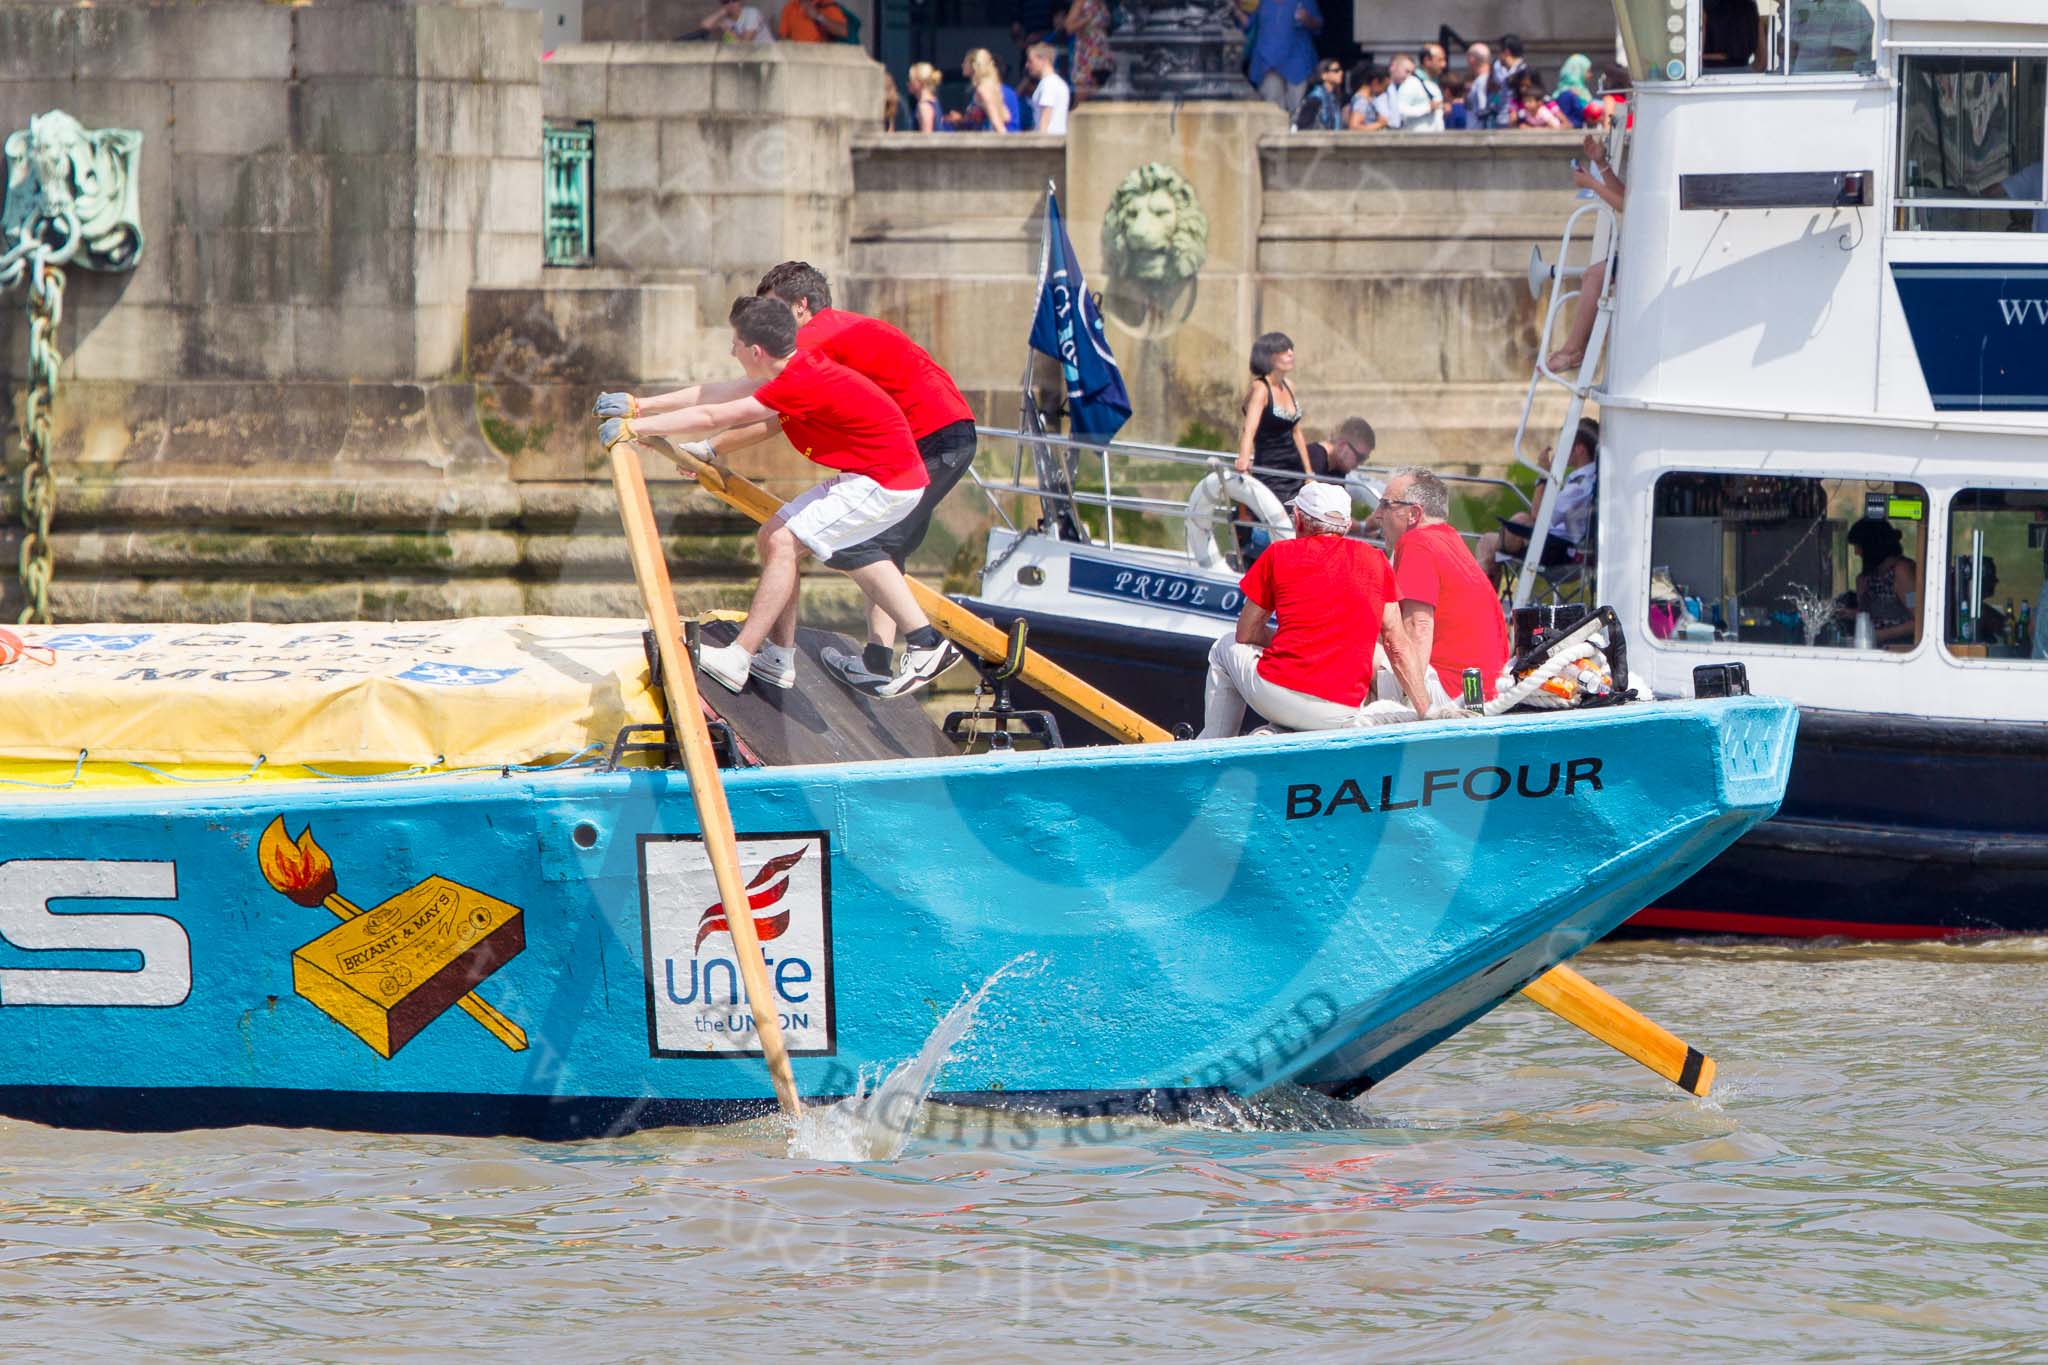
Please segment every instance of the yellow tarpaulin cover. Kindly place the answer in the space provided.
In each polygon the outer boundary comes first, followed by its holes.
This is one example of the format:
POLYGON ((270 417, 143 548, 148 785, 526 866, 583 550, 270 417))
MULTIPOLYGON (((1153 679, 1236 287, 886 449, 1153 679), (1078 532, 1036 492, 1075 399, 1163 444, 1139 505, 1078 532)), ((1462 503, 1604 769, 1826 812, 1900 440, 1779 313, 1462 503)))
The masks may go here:
POLYGON ((0 669, 0 757, 73 760, 79 755, 154 763, 338 763, 466 765, 528 763, 575 753, 594 743, 610 744, 621 725, 658 721, 636 620, 520 616, 436 622, 194 625, 94 625, 16 628, 33 654, 0 669))

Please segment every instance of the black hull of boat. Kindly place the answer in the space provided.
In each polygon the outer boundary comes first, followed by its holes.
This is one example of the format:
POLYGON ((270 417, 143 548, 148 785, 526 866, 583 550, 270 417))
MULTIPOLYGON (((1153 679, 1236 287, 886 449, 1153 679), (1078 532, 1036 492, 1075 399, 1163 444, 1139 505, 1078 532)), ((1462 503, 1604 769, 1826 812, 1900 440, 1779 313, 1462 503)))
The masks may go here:
MULTIPOLYGON (((2048 724, 1975 722, 1806 708, 1802 717, 1788 792, 1780 812, 1618 932, 1617 936, 1750 935, 1797 938, 1932 939, 1974 935, 2048 932, 2048 724)), ((1029 619, 1033 647, 1168 729, 1183 723, 1199 729, 1208 642, 1179 635, 1005 609, 966 599, 965 604, 1006 628, 1021 614, 1029 619)), ((1068 744, 1107 743, 1110 737, 1062 714, 1062 734, 1068 744)), ((1020 687, 1012 693, 1017 705, 1051 705, 1020 687)))
MULTIPOLYGON (((1199 731, 1203 718, 1203 688, 1211 639, 1010 609, 963 597, 955 600, 1007 631, 1018 618, 1029 620, 1029 646, 1169 731, 1182 724, 1199 731)), ((1015 706, 1053 709, 1059 717, 1061 737, 1068 747, 1118 743, 1113 737, 1058 709, 1054 702, 1022 684, 1012 684, 1012 701, 1015 706)), ((1215 622, 1218 636, 1231 628, 1229 621, 1215 622)))
POLYGON ((2048 724, 1978 722, 1808 709, 1803 713, 1787 795, 1779 813, 1626 927, 1625 932, 1915 939, 2048 931, 2048 724))

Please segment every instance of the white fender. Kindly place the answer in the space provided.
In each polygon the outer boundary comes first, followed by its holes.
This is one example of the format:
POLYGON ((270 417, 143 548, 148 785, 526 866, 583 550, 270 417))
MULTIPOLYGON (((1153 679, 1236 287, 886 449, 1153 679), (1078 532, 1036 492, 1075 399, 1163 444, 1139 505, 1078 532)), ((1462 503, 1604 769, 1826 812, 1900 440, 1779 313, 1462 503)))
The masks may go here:
POLYGON ((1292 519, 1272 491, 1252 476, 1232 470, 1217 469, 1205 476, 1190 494, 1185 511, 1185 541, 1187 553, 1198 569, 1210 572, 1225 572, 1228 563, 1217 543, 1215 517, 1227 503, 1245 504, 1275 540, 1293 538, 1292 519))

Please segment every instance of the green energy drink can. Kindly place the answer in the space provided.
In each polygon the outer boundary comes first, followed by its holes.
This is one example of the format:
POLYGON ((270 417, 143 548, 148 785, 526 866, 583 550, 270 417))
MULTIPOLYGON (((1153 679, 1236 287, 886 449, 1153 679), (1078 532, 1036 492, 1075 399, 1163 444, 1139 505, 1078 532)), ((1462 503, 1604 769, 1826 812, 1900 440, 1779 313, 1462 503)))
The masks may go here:
POLYGON ((1475 667, 1468 667, 1462 673, 1462 704, 1467 708, 1479 708, 1484 704, 1482 675, 1481 670, 1475 667))

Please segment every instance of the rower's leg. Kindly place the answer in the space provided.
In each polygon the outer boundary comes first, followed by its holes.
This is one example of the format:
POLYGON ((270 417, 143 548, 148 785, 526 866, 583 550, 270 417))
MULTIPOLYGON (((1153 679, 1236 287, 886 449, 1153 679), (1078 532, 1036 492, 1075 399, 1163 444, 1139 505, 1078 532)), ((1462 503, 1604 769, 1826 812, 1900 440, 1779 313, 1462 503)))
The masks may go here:
POLYGON ((762 569, 747 618, 735 643, 749 655, 755 654, 770 637, 778 644, 793 645, 794 637, 801 545, 779 518, 762 525, 756 536, 762 569))
MULTIPOLYGON (((849 575, 878 610, 906 635, 927 628, 930 621, 916 603, 901 569, 890 560, 885 559, 850 571, 849 575)), ((871 630, 874 615, 870 612, 871 630)))
POLYGON ((867 615, 868 641, 885 649, 893 647, 897 633, 896 624, 888 612, 878 604, 871 602, 867 615))

